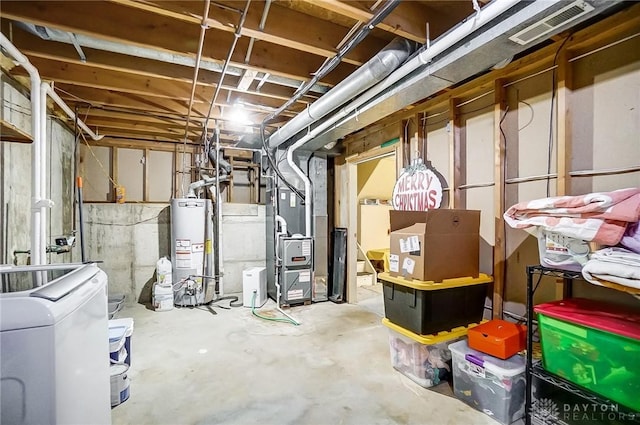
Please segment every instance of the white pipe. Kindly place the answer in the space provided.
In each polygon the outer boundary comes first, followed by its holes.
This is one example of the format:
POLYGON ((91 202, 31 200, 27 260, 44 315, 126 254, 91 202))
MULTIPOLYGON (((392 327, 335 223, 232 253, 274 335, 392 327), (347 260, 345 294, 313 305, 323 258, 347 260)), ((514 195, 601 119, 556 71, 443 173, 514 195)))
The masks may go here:
POLYGON ((275 218, 276 218, 276 222, 280 224, 281 229, 279 233, 284 234, 286 237, 287 233, 287 223, 285 219, 281 216, 280 215, 276 215, 275 218))
POLYGON ((502 0, 489 3, 474 19, 470 19, 430 45, 429 49, 424 49, 412 59, 389 76, 379 84, 346 107, 312 130, 287 149, 287 162, 296 174, 305 182, 305 226, 306 236, 311 237, 311 220, 312 216, 311 201, 312 197, 311 190, 311 183, 309 179, 293 160, 293 152, 330 127, 341 118, 376 96, 407 75, 426 64, 432 59, 464 38, 481 26, 495 18, 517 4, 521 0, 502 0))
POLYGON ((41 264, 47 264, 48 260, 46 252, 47 240, 47 208, 53 207, 53 202, 47 198, 47 165, 48 161, 47 146, 47 92, 46 87, 48 87, 47 83, 42 82, 40 88, 40 109, 38 114, 38 118, 40 122, 40 144, 39 142, 41 168, 40 173, 40 191, 38 195, 38 204, 40 223, 40 237, 39 235, 40 244, 37 248, 41 259, 41 264))
MULTIPOLYGON (((71 109, 59 96, 52 88, 51 86, 47 84, 47 93, 62 110, 74 121, 76 121, 76 115, 71 109)), ((104 138, 104 135, 98 135, 94 132, 81 120, 77 118, 77 125, 96 142, 104 138)))
MULTIPOLYGON (((30 77, 31 90, 30 91, 31 111, 32 133, 33 137, 32 154, 32 183, 31 181, 32 193, 31 244, 31 264, 36 265, 42 265, 41 250, 41 234, 40 230, 41 222, 40 218, 41 210, 37 207, 41 190, 40 186, 41 182, 41 143, 40 118, 39 120, 41 98, 40 93, 41 80, 38 71, 20 51, 8 40, 4 34, 0 33, 0 44, 7 52, 11 56, 27 71, 30 77)), ((40 275, 37 273, 37 284, 41 284, 40 275)))

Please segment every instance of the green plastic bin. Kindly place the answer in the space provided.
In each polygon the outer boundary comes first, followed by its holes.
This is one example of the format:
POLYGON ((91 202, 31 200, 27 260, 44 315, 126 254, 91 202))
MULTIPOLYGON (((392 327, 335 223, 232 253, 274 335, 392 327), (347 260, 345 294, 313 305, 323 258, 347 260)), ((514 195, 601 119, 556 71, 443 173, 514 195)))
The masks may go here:
POLYGON ((640 313, 621 306, 605 303, 599 301, 576 298, 548 303, 536 306, 535 310, 538 316, 543 358, 543 365, 546 370, 591 391, 634 410, 640 411, 640 313))

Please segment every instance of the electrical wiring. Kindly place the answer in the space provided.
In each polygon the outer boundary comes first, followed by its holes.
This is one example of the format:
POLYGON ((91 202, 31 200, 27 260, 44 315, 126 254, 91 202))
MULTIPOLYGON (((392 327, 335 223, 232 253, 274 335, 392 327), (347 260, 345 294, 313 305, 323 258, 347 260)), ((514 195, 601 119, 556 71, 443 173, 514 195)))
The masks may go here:
POLYGON ((528 103, 528 102, 521 100, 520 100, 517 102, 525 104, 529 108, 531 112, 531 116, 529 120, 526 124, 519 128, 518 127, 518 131, 521 131, 528 127, 533 122, 535 115, 535 111, 531 104, 528 103))
POLYGON ((254 290, 253 292, 251 306, 253 315, 264 320, 278 322, 289 323, 294 325, 297 326, 300 324, 288 318, 278 318, 263 316, 256 312, 255 309, 255 301, 257 294, 258 293, 254 290))

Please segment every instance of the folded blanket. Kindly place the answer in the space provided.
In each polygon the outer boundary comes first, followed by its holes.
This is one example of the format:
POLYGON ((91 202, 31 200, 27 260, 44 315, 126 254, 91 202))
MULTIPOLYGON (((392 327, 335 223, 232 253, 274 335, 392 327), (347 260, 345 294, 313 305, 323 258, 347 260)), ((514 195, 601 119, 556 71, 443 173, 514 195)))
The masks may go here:
POLYGON ((587 195, 552 197, 519 203, 509 208, 504 214, 505 221, 512 227, 524 229, 536 226, 544 230, 562 234, 566 236, 607 245, 615 245, 619 243, 629 223, 634 223, 640 221, 640 188, 629 188, 603 193, 592 193, 587 195))
POLYGON ((640 289, 640 254, 618 247, 611 247, 597 251, 591 255, 591 259, 582 267, 582 275, 588 281, 600 286, 599 279, 632 288, 640 289))
POLYGON ((605 287, 628 293, 636 297, 640 297, 640 288, 634 288, 625 286, 608 281, 595 278, 592 279, 594 280, 589 282, 597 285, 605 287))

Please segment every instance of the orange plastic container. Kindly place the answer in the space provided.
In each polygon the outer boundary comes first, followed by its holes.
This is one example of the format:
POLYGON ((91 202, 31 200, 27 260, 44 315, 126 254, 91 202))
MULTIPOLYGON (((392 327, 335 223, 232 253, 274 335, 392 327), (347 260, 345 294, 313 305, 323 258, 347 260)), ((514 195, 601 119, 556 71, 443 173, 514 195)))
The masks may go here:
POLYGON ((513 323, 498 319, 494 319, 468 330, 468 343, 469 347, 476 350, 493 356, 502 359, 506 359, 525 349, 526 347, 526 326, 513 323))

